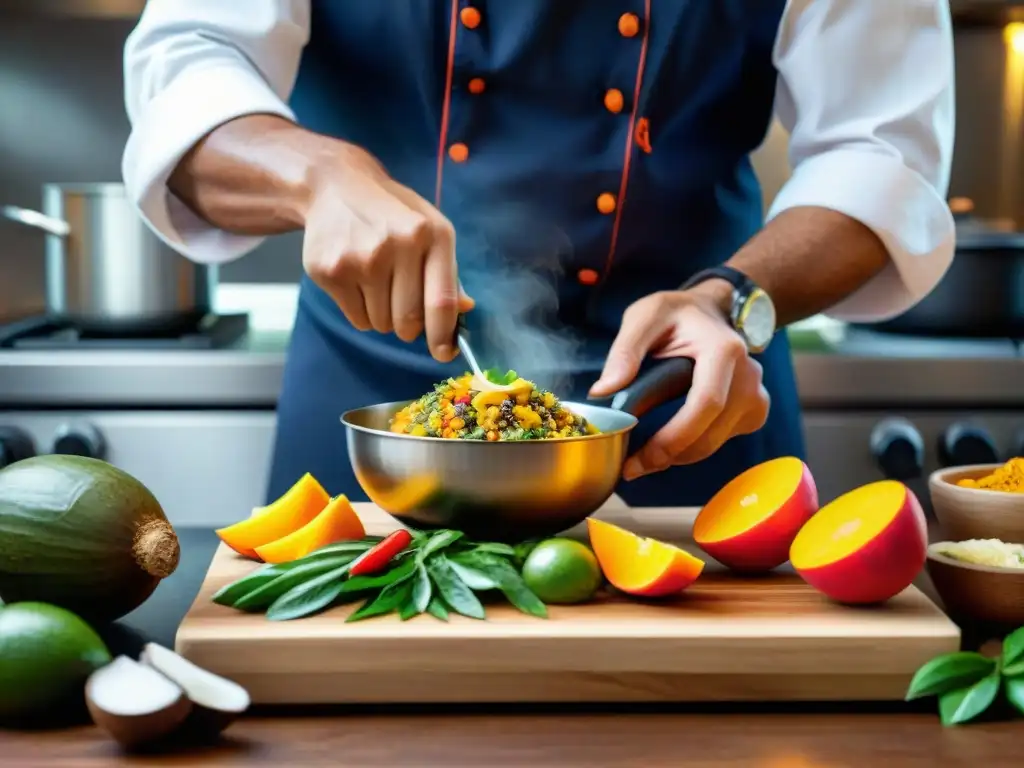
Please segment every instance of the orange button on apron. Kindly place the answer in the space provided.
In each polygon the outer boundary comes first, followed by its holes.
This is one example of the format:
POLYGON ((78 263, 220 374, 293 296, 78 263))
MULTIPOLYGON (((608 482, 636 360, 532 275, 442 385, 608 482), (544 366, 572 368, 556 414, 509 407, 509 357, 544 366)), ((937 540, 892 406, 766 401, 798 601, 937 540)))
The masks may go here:
POLYGON ((617 89, 609 89, 606 93, 604 99, 604 105, 609 112, 617 114, 622 111, 624 104, 624 98, 622 92, 617 89))
POLYGON ((481 22, 481 14, 478 9, 471 7, 461 9, 460 16, 461 23, 468 29, 476 29, 481 22))
POLYGON ((454 143, 449 148, 448 153, 450 158, 453 162, 460 163, 464 162, 468 159, 469 151, 467 145, 463 143, 454 143))
POLYGON ((616 208, 616 199, 614 195, 606 192, 599 195, 597 199, 597 209, 603 214, 610 214, 614 212, 616 208))
POLYGON ((640 21, 637 15, 630 13, 625 13, 618 19, 618 30, 623 37, 630 38, 634 37, 639 33, 640 27, 640 21))
POLYGON ((476 95, 484 92, 485 88, 485 81, 481 78, 472 78, 468 83, 468 89, 470 93, 476 95))
POLYGON ((577 275, 578 282, 583 285, 587 285, 589 286, 594 285, 598 282, 599 278, 598 272, 592 269, 581 269, 577 275))

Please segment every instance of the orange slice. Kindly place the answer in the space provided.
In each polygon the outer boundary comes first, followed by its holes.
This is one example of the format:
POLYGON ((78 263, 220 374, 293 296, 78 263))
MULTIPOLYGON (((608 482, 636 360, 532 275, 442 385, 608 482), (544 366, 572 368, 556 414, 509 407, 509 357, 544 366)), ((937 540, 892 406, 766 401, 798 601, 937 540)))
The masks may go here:
POLYGON ((281 563, 299 559, 324 546, 339 541, 360 539, 365 536, 364 526, 345 495, 340 495, 332 500, 320 513, 304 526, 281 538, 256 548, 257 555, 267 563, 281 563))
POLYGON ((330 501, 329 495, 311 474, 306 473, 284 494, 270 505, 253 510, 252 516, 230 526, 217 530, 217 535, 233 550, 247 557, 257 557, 256 548, 281 538, 304 526, 319 514, 330 501))
POLYGON ((615 525, 588 517, 587 522, 590 542, 604 575, 614 587, 628 594, 645 597, 657 597, 681 592, 696 580, 703 570, 705 562, 681 549, 666 543, 639 536, 615 525))

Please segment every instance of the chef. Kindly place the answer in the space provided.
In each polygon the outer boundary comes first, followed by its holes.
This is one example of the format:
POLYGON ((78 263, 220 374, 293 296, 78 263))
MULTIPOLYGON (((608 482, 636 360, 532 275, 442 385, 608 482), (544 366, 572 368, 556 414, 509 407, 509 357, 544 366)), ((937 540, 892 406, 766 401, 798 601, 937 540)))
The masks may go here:
POLYGON ((765 459, 804 452, 797 390, 784 325, 820 312, 849 321, 874 321, 899 315, 930 293, 954 257, 954 226, 945 198, 954 136, 952 31, 947 1, 835 0, 238 0, 150 0, 125 48, 126 104, 133 129, 122 160, 125 183, 145 219, 168 243, 196 262, 223 263, 242 257, 269 235, 304 229, 302 285, 278 410, 278 425, 268 498, 282 494, 303 472, 312 471, 330 492, 364 498, 348 465, 339 414, 349 408, 415 397, 465 366, 452 342, 457 315, 500 323, 507 301, 548 295, 558 333, 579 341, 561 362, 572 367, 573 397, 606 396, 628 385, 651 360, 682 355, 696 360, 691 394, 650 412, 635 433, 619 492, 632 505, 700 504, 735 474, 765 459), (749 155, 762 141, 774 115, 789 132, 792 175, 765 216, 749 155))

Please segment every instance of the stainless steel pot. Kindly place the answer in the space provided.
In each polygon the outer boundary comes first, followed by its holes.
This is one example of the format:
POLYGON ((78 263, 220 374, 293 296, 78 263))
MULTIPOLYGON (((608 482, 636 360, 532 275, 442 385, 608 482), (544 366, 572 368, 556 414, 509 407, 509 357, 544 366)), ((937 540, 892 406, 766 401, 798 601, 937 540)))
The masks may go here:
POLYGON ((509 442, 454 440, 392 433, 388 429, 390 418, 411 401, 385 403, 347 412, 340 418, 346 429, 349 458, 358 482, 372 501, 401 522, 420 528, 452 527, 484 540, 519 540, 555 534, 576 525, 598 509, 615 491, 627 453, 630 435, 639 417, 658 405, 686 394, 692 382, 693 360, 676 357, 657 364, 611 400, 611 407, 565 402, 565 406, 591 421, 601 434, 570 438, 509 442))
POLYGON ((43 186, 43 212, 11 206, 0 206, 0 216, 46 234, 46 296, 48 313, 91 330, 120 333, 168 332, 192 324, 210 311, 217 277, 216 268, 191 262, 161 241, 140 217, 121 184, 48 184, 43 186))

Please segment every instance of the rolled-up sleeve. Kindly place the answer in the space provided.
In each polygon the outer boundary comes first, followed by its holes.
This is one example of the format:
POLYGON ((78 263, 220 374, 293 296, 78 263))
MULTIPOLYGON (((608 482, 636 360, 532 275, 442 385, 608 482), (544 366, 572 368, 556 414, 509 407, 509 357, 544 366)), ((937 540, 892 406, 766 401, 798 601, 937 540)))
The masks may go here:
POLYGON ((955 128, 952 28, 947 0, 789 0, 776 40, 774 59, 779 76, 776 97, 776 117, 790 133, 790 158, 793 174, 774 200, 768 219, 797 206, 820 206, 846 214, 870 228, 887 247, 891 263, 867 284, 827 312, 841 320, 871 322, 897 316, 929 294, 951 265, 955 247, 955 227, 945 199, 949 181, 955 128))
POLYGON ((226 262, 247 253, 261 242, 261 238, 236 236, 213 227, 190 211, 167 187, 168 178, 184 155, 201 139, 218 126, 242 115, 264 113, 295 119, 287 104, 309 32, 309 0, 250 0, 226 2, 203 0, 149 0, 124 49, 124 79, 126 108, 132 128, 122 160, 122 173, 127 190, 144 219, 165 242, 195 261, 206 263, 226 262))

